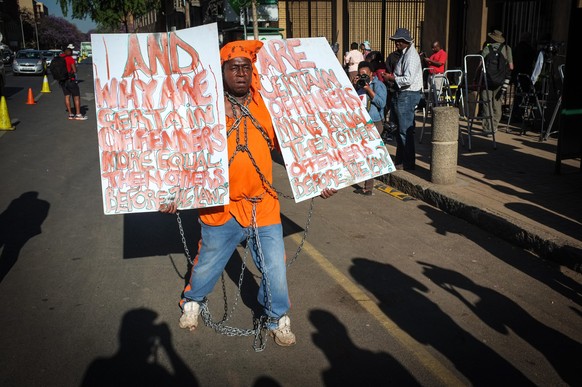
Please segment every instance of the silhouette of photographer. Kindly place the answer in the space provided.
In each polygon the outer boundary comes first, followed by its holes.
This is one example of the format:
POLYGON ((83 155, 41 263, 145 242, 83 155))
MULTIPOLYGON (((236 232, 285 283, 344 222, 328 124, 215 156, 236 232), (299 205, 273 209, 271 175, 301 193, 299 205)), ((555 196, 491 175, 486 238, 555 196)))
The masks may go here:
POLYGON ((0 248, 3 248, 0 258, 0 284, 17 261, 21 250, 28 240, 41 233, 41 226, 48 214, 50 204, 46 201, 38 199, 38 192, 32 191, 23 194, 18 198, 13 200, 4 212, 0 216, 0 248))
POLYGON ((194 375, 173 348, 169 327, 164 323, 156 324, 157 313, 151 310, 142 308, 129 311, 123 317, 119 333, 119 350, 111 358, 97 358, 89 366, 84 376, 81 386, 121 386, 125 387, 136 386, 187 386, 196 387, 198 383, 194 375), (168 370, 158 363, 158 353, 160 347, 164 349, 174 372, 172 375, 168 370))

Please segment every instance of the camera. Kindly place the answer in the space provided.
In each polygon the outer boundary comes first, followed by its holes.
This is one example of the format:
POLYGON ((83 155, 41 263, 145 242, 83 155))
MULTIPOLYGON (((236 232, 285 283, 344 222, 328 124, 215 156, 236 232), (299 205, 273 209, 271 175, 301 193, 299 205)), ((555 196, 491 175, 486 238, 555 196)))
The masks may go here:
POLYGON ((548 42, 543 48, 543 49, 547 54, 554 55, 558 53, 559 49, 559 44, 554 42, 548 42))
POLYGON ((370 79, 369 75, 365 74, 361 74, 360 76, 359 74, 357 81, 356 80, 356 85, 358 88, 362 88, 366 86, 370 81, 370 79))
POLYGON ((496 97, 498 100, 505 97, 508 88, 510 83, 510 78, 506 78, 503 83, 496 97))
POLYGON ((553 57, 557 55, 560 49, 564 44, 564 42, 557 42, 551 41, 546 43, 542 46, 542 50, 544 51, 547 60, 551 60, 553 57))

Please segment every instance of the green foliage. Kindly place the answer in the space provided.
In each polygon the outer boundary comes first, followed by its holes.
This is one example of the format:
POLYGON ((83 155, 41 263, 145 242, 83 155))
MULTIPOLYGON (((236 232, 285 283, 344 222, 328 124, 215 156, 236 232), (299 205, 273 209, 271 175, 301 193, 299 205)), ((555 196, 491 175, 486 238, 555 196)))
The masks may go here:
POLYGON ((77 48, 80 42, 88 39, 88 35, 81 32, 75 25, 60 17, 47 16, 40 19, 40 22, 38 27, 40 46, 41 49, 61 49, 72 42, 77 48))
POLYGON ((68 14, 70 8, 72 12, 72 17, 78 19, 83 19, 88 17, 103 27, 102 29, 118 30, 122 25, 125 32, 131 32, 132 28, 131 23, 132 18, 137 18, 142 16, 148 12, 159 7, 160 0, 58 0, 64 15, 68 14))

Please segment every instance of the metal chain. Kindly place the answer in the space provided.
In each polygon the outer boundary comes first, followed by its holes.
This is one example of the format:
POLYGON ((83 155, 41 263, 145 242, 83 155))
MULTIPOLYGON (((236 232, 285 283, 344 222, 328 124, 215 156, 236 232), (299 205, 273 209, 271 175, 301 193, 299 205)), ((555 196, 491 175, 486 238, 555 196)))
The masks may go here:
POLYGON ((273 150, 274 146, 273 142, 268 136, 266 131, 252 115, 247 106, 251 102, 250 94, 247 95, 244 104, 242 104, 232 96, 226 92, 226 96, 231 105, 235 121, 229 130, 227 134, 229 137, 233 131, 236 131, 236 147, 232 155, 229 160, 229 165, 231 164, 235 157, 239 152, 247 154, 261 181, 269 194, 276 199, 280 196, 291 199, 293 199, 293 196, 283 194, 283 193, 277 190, 261 171, 258 165, 248 147, 248 133, 247 116, 259 131, 267 143, 270 149, 273 150), (244 144, 241 144, 240 131, 241 133, 240 126, 241 120, 245 126, 243 128, 244 144), (238 116, 237 110, 235 106, 239 108, 242 116, 238 116))
MULTIPOLYGON (((247 96, 245 98, 244 104, 242 104, 234 97, 228 93, 224 93, 231 104, 234 117, 235 121, 230 130, 228 132, 228 136, 234 130, 239 128, 241 119, 244 117, 245 129, 245 137, 247 133, 246 128, 246 118, 248 117, 252 122, 268 144, 270 150, 274 150, 274 144, 272 140, 268 135, 266 131, 259 122, 252 114, 248 108, 251 98, 250 93, 247 93, 247 96), (235 106, 239 108, 241 115, 240 117, 237 117, 235 106)), ((249 138, 245 138, 246 142, 249 138)))
POLYGON ((314 202, 314 198, 312 198, 310 202, 310 207, 308 213, 308 215, 302 238, 297 249, 295 254, 293 258, 287 263, 287 267, 288 267, 295 262, 299 255, 302 250, 304 244, 306 240, 308 233, 313 212, 314 202))
POLYGON ((187 260, 190 265, 193 265, 193 261, 188 248, 182 224, 182 222, 179 211, 176 212, 178 227, 179 225, 179 230, 184 249, 187 260))
MULTIPOLYGON (((266 344, 264 333, 270 323, 277 323, 275 318, 264 315, 253 318, 253 329, 243 329, 224 325, 232 316, 237 306, 240 298, 246 263, 251 244, 250 240, 254 237, 257 256, 257 266, 262 275, 261 282, 264 289, 264 307, 268 312, 272 312, 272 296, 263 253, 258 232, 258 226, 256 220, 256 207, 261 198, 246 198, 252 202, 251 229, 247 236, 245 251, 242 258, 242 265, 234 300, 229 314, 228 301, 224 273, 221 276, 224 304, 224 313, 221 321, 214 323, 206 298, 200 303, 201 309, 201 314, 204 324, 219 333, 228 336, 254 336, 253 349, 257 352, 264 351, 266 344)), ((246 117, 248 116, 266 140, 271 150, 274 146, 265 131, 251 114, 246 105, 250 102, 250 94, 243 105, 227 93, 227 99, 232 103, 236 121, 228 133, 229 136, 233 130, 237 130, 237 146, 229 161, 229 166, 239 151, 247 154, 266 189, 267 193, 277 199, 279 195, 290 200, 294 196, 286 195, 276 190, 260 170, 247 145, 248 141, 248 130, 246 117), (242 118, 244 125, 245 146, 240 144, 240 132, 239 127, 242 118), (238 106, 242 113, 241 117, 236 117, 236 110, 234 105, 238 106)), ((286 265, 288 267, 296 261, 306 240, 313 212, 314 198, 312 198, 302 239, 294 256, 286 265)), ((176 212, 178 226, 186 257, 189 264, 193 267, 193 260, 189 251, 179 211, 176 212)))
MULTIPOLYGON (((246 264, 247 257, 250 250, 251 238, 254 238, 257 255, 258 268, 262 274, 261 280, 264 290, 264 307, 268 312, 272 312, 270 285, 266 268, 264 256, 262 252, 256 219, 256 204, 260 202, 260 198, 249 198, 253 205, 251 230, 247 234, 247 241, 245 251, 242 258, 242 265, 238 283, 237 291, 235 291, 235 298, 229 314, 228 307, 228 301, 224 273, 221 276, 224 304, 224 313, 221 321, 214 323, 206 298, 201 304, 201 314, 204 324, 219 333, 228 336, 249 336, 254 335, 253 347, 256 352, 262 351, 266 346, 266 341, 263 333, 267 328, 269 323, 277 322, 274 318, 263 315, 258 318, 253 318, 253 329, 243 329, 225 325, 225 324, 232 316, 237 306, 240 297, 246 264)), ((192 263, 184 236, 182 239, 189 262, 192 263)), ((178 212, 180 234, 184 235, 182 224, 178 212)))
POLYGON ((253 205, 252 210, 252 231, 254 235, 255 244, 257 259, 257 264, 259 270, 262 274, 261 282, 264 289, 264 300, 263 298, 264 308, 270 313, 272 313, 272 305, 271 303, 272 297, 270 289, 270 285, 269 278, 268 274, 258 231, 258 227, 256 219, 256 209, 258 201, 257 202, 253 197, 252 201, 253 205))

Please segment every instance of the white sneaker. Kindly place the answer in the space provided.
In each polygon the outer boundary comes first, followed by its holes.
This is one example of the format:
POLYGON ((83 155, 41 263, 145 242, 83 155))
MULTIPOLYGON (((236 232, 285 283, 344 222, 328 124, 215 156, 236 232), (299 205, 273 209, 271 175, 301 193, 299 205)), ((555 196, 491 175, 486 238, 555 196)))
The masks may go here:
POLYGON ((281 346, 291 346, 296 343, 296 339, 295 334, 291 332, 290 325, 290 319, 286 314, 279 319, 277 328, 270 331, 271 336, 273 336, 275 343, 281 346))
POLYGON ((191 331, 195 330, 198 324, 198 317, 200 313, 200 304, 194 301, 190 301, 185 303, 182 308, 182 314, 180 318, 179 323, 180 328, 186 329, 187 327, 191 331))

